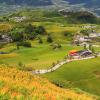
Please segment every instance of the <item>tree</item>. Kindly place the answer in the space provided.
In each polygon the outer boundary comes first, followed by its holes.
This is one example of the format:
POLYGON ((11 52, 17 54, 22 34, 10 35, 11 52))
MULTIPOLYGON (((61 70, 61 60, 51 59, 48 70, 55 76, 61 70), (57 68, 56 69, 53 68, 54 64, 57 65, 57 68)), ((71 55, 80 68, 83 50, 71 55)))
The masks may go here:
POLYGON ((11 35, 12 40, 15 42, 19 41, 23 41, 24 38, 22 33, 14 32, 12 32, 11 35))
POLYGON ((17 47, 20 46, 28 47, 28 48, 32 47, 31 42, 27 41, 20 41, 22 42, 17 42, 17 47))
POLYGON ((44 27, 42 26, 38 26, 35 31, 37 33, 41 35, 45 35, 46 33, 46 31, 44 27))
POLYGON ((32 39, 36 38, 37 35, 39 35, 35 32, 31 32, 31 34, 27 34, 27 35, 30 40, 34 40, 32 39))
POLYGON ((58 44, 52 44, 53 49, 60 49, 62 47, 61 44, 57 43, 58 44))
POLYGON ((57 47, 60 48, 63 46, 60 44, 59 43, 57 47))
POLYGON ((25 33, 31 34, 35 29, 35 28, 32 24, 28 24, 25 28, 25 33))
POLYGON ((17 44, 19 43, 16 43, 17 50, 21 49, 19 48, 21 47, 17 44))
POLYGON ((54 42, 53 41, 53 40, 50 34, 48 34, 47 38, 47 42, 50 43, 54 42))
POLYGON ((42 44, 43 42, 42 38, 40 37, 38 37, 38 41, 39 39, 38 43, 42 44))
POLYGON ((70 32, 65 31, 64 33, 63 31, 64 36, 68 37, 72 37, 74 35, 70 32))
POLYGON ((84 35, 88 36, 89 38, 89 30, 86 29, 84 30, 79 31, 84 35))

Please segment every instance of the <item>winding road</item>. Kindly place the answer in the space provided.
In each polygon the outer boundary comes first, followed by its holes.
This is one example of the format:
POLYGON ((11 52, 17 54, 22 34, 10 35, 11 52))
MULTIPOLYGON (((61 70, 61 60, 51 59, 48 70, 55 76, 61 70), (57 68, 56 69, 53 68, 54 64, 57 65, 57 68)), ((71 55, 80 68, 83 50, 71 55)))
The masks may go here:
MULTIPOLYGON (((70 62, 77 60, 83 60, 95 58, 95 56, 90 56, 92 57, 88 57, 79 59, 74 59, 68 60, 70 59, 64 60, 62 61, 57 64, 53 67, 45 70, 36 70, 30 72, 33 74, 44 74, 52 72, 56 70, 62 66, 63 65, 70 62)), ((98 54, 98 58, 100 55, 100 54, 98 54)))

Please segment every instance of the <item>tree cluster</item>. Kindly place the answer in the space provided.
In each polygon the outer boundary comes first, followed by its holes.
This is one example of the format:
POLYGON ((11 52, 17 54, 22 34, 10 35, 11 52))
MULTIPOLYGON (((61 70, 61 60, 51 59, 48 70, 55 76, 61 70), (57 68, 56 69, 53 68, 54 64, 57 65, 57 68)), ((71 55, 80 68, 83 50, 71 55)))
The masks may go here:
POLYGON ((15 27, 11 30, 10 35, 14 42, 27 40, 31 40, 37 37, 37 35, 45 35, 46 33, 46 31, 44 27, 42 26, 36 26, 38 27, 31 25, 33 24, 27 24, 29 25, 19 27, 15 27))

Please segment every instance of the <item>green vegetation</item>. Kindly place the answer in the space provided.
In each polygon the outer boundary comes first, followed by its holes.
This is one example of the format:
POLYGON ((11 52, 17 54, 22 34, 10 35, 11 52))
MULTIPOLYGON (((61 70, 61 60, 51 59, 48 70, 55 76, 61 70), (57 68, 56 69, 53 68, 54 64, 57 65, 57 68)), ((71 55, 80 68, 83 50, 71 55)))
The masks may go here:
POLYGON ((66 88, 79 88, 90 93, 100 96, 100 89, 99 91, 100 85, 100 80, 99 82, 100 72, 99 74, 100 70, 100 64, 99 60, 100 58, 94 58, 94 59, 79 61, 75 61, 64 65, 56 71, 54 72, 43 75, 43 76, 47 78, 52 82, 61 87, 66 88))
POLYGON ((82 100, 96 100, 97 97, 94 96, 90 94, 84 93, 86 92, 81 92, 81 94, 78 94, 76 90, 62 89, 52 84, 48 81, 45 79, 41 78, 37 76, 33 76, 32 74, 22 71, 20 71, 15 68, 9 68, 4 65, 5 66, 1 66, 0 64, 0 99, 3 100, 27 100, 25 99, 30 100, 50 100, 48 99, 53 100, 53 99, 56 100, 73 100, 77 99, 82 100))
POLYGON ((88 11, 78 11, 76 12, 72 11, 66 12, 68 11, 62 11, 60 12, 62 15, 66 15, 67 16, 66 20, 67 19, 69 23, 77 23, 75 24, 84 23, 90 23, 94 24, 95 23, 100 24, 100 19, 98 18, 92 13, 88 11))
MULTIPOLYGON (((72 44, 74 38, 77 34, 85 36, 89 36, 89 32, 95 31, 95 32, 99 33, 100 31, 100 27, 99 23, 97 26, 97 18, 89 13, 79 13, 75 14, 71 13, 70 16, 64 16, 57 11, 53 10, 49 11, 37 9, 31 10, 33 9, 29 9, 21 11, 0 18, 3 19, 1 24, 0 22, 0 36, 5 35, 12 38, 12 43, 5 43, 7 44, 0 43, 0 53, 4 52, 8 54, 0 54, 0 64, 2 64, 13 69, 14 67, 20 70, 25 71, 30 71, 40 69, 47 69, 51 67, 56 63, 65 58, 70 50, 82 50, 87 48, 86 45, 80 46, 81 45, 76 46, 75 44, 72 44), (23 17, 25 17, 25 19, 21 21, 18 20, 23 17), (17 21, 15 20, 16 18, 17 16, 17 21), (95 23, 96 24, 91 24, 91 23, 95 23), (6 19, 8 20, 3 20, 6 19)), ((43 75, 43 77, 45 77, 58 86, 64 88, 69 88, 77 90, 78 93, 82 93, 82 91, 85 91, 95 95, 100 96, 100 80, 99 82, 100 74, 100 63, 99 61, 100 57, 96 57, 98 58, 88 60, 78 61, 72 62, 64 65, 60 68, 54 72, 43 75)), ((23 87, 22 80, 20 81, 21 85, 17 90, 16 88, 18 87, 10 87, 12 91, 16 90, 19 94, 20 93, 23 99, 24 99, 25 94, 28 98, 28 94, 30 94, 35 88, 30 86, 31 90, 30 91, 27 87, 26 89, 27 85, 23 87)), ((100 52, 100 46, 99 48, 100 42, 99 37, 92 41, 88 48, 94 52, 100 52), (98 40, 98 42, 96 41, 95 40, 98 40)), ((1 95, 0 94, 0 98, 10 98, 10 97, 9 93, 1 95)), ((0 84, 0 89, 4 87, 7 82, 3 82, 1 79, 0 84)), ((12 75, 13 79, 16 79, 16 75, 12 75)), ((43 90, 42 93, 45 94, 45 90, 43 90)), ((34 99, 38 98, 36 94, 36 98, 34 99)), ((70 98, 67 100, 71 100, 70 98)), ((23 79, 23 75, 22 78, 20 79, 23 79)))
POLYGON ((38 43, 37 41, 37 45, 33 43, 33 47, 29 48, 22 47, 21 46, 19 50, 16 49, 16 46, 12 45, 9 45, 4 48, 3 47, 0 51, 2 51, 2 50, 6 52, 11 51, 17 55, 15 56, 9 57, 9 56, 5 58, 3 55, 0 55, 0 62, 3 63, 13 66, 17 66, 19 62, 21 62, 27 67, 32 67, 34 69, 43 69, 47 68, 46 69, 52 66, 52 63, 57 62, 59 60, 61 60, 67 55, 68 51, 72 50, 73 49, 81 49, 82 47, 73 46, 73 47, 70 45, 64 44, 63 43, 62 48, 60 48, 56 47, 59 48, 55 50, 53 49, 54 47, 47 44, 38 44, 38 43))

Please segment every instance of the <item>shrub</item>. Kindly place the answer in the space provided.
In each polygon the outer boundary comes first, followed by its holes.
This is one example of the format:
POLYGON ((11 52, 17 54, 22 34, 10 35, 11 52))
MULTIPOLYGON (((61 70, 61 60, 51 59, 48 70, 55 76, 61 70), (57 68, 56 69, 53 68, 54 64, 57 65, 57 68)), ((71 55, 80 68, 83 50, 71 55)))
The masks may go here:
POLYGON ((25 71, 32 71, 34 69, 31 67, 25 67, 25 71))
POLYGON ((72 37, 73 36, 71 32, 64 32, 64 34, 63 32, 64 36, 68 37, 72 37))
POLYGON ((62 47, 61 44, 58 44, 58 48, 61 48, 62 47))
POLYGON ((47 41, 48 43, 52 43, 53 41, 53 40, 50 34, 48 34, 47 41))
POLYGON ((15 32, 12 31, 10 35, 11 35, 12 40, 15 42, 19 41, 23 41, 24 37, 22 33, 20 32, 13 31, 15 32))
POLYGON ((23 66, 22 62, 19 62, 18 64, 21 68, 23 66))
POLYGON ((38 26, 35 31, 37 33, 41 35, 45 35, 47 33, 44 27, 42 26, 38 26))
POLYGON ((25 42, 17 42, 17 47, 20 46, 28 47, 32 47, 30 42, 29 42, 23 41, 25 42))
POLYGON ((18 93, 19 92, 24 95, 24 96, 29 95, 29 90, 27 88, 23 87, 19 87, 18 89, 18 93))
POLYGON ((4 44, 0 44, 0 49, 3 48, 4 44))
POLYGON ((53 44, 51 45, 53 49, 58 49, 56 48, 60 49, 62 47, 61 44, 53 44))
POLYGON ((64 83, 64 82, 57 80, 53 81, 52 82, 52 83, 59 87, 63 88, 67 87, 64 83))
POLYGON ((0 81, 0 90, 3 86, 4 88, 5 83, 2 81, 0 81))
POLYGON ((25 32, 29 34, 35 30, 35 28, 32 24, 28 24, 27 26, 26 24, 25 31, 25 32))
POLYGON ((41 45, 43 42, 42 38, 40 38, 39 36, 38 40, 40 41, 38 41, 41 45))
POLYGON ((21 70, 25 70, 25 65, 21 62, 19 62, 18 65, 18 69, 21 70))
POLYGON ((22 46, 23 45, 25 47, 32 47, 30 42, 23 42, 22 46))
POLYGON ((4 93, 6 94, 0 94, 0 100, 11 100, 10 94, 8 93, 4 93))

